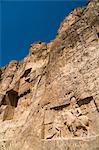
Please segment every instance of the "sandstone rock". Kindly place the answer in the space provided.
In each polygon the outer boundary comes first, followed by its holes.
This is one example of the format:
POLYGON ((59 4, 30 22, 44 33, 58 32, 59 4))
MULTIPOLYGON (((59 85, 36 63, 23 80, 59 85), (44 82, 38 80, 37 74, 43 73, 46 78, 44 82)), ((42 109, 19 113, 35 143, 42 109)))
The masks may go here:
POLYGON ((87 126, 89 125, 89 121, 88 117, 83 115, 84 116, 79 116, 79 118, 84 125, 87 126))
POLYGON ((0 79, 1 81, 2 70, 0 68, 0 79))
POLYGON ((14 107, 10 106, 7 106, 4 113, 3 120, 3 121, 8 120, 9 120, 13 119, 14 113, 14 107))
POLYGON ((14 60, 4 67, 0 68, 0 149, 3 150, 72 150, 95 150, 99 148, 99 4, 98 0, 94 0, 89 2, 87 6, 83 8, 78 8, 73 10, 64 20, 61 24, 57 35, 55 39, 48 43, 43 42, 39 41, 32 44, 29 50, 29 54, 22 60, 18 62, 14 60))

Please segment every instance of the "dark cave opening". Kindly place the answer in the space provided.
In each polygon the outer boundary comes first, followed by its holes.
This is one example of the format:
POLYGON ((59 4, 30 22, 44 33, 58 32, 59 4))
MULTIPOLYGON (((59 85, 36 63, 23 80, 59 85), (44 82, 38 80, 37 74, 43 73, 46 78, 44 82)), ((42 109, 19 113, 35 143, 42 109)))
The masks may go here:
POLYGON ((99 31, 97 34, 97 35, 99 39, 99 31))
POLYGON ((25 70, 24 74, 21 76, 21 78, 26 77, 27 77, 30 72, 31 72, 32 68, 28 68, 30 69, 25 70))
POLYGON ((80 107, 83 105, 90 103, 93 99, 93 96, 89 96, 91 97, 87 97, 78 101, 77 102, 77 103, 79 106, 80 107))
POLYGON ((14 91, 15 90, 11 90, 7 92, 2 101, 2 105, 10 105, 16 107, 17 107, 18 99, 18 92, 14 91))

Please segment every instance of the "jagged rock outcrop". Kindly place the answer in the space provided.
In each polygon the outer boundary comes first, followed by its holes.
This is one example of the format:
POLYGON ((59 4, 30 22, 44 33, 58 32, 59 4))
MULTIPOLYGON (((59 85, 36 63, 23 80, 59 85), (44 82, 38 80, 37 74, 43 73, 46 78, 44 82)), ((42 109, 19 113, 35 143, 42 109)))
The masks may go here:
POLYGON ((13 61, 4 67, 0 68, 0 150, 99 150, 99 4, 98 0, 90 2, 86 7, 82 8, 78 8, 72 11, 64 20, 61 24, 57 35, 55 39, 49 43, 42 42, 40 41, 32 44, 29 50, 29 55, 19 62, 13 61))

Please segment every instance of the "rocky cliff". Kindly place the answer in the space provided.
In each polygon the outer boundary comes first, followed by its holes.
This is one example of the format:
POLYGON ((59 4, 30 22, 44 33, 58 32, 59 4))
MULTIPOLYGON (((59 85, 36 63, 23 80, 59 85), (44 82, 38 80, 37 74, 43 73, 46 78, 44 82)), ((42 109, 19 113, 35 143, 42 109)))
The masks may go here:
POLYGON ((48 43, 42 42, 40 41, 32 44, 29 50, 29 54, 21 61, 11 61, 7 66, 0 68, 0 150, 99 150, 99 1, 95 0, 90 2, 87 6, 82 8, 78 8, 72 11, 64 20, 61 24, 56 37, 54 40, 48 43))

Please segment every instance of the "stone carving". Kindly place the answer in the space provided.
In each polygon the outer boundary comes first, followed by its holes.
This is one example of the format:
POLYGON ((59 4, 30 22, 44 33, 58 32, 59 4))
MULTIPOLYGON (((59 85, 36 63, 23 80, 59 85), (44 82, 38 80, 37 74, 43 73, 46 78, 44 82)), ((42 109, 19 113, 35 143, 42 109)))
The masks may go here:
POLYGON ((58 119, 55 119, 53 125, 52 125, 47 129, 50 131, 50 135, 48 132, 47 135, 45 138, 50 139, 50 138, 54 138, 55 136, 55 138, 59 137, 64 138, 68 137, 69 135, 72 136, 72 135, 75 136, 83 136, 88 134, 88 128, 87 128, 89 125, 89 121, 87 117, 85 116, 84 116, 81 118, 77 118, 70 112, 63 115, 66 115, 63 120, 59 118, 63 117, 61 116, 56 118, 58 119), (64 131, 64 127, 66 131, 67 130, 68 130, 67 133, 69 134, 65 135, 62 135, 64 131), (71 133, 70 135, 68 132, 68 131, 71 133), (51 132, 52 130, 52 134, 51 132))
MULTIPOLYGON (((45 130, 45 137, 44 137, 45 139, 60 138, 65 138, 69 136, 79 136, 77 137, 82 136, 80 137, 86 136, 88 135, 89 123, 89 119, 85 114, 84 116, 81 110, 77 104, 75 102, 78 102, 73 97, 72 102, 74 102, 73 108, 68 110, 66 110, 67 105, 63 104, 52 106, 50 108, 49 113, 45 111, 45 113, 46 115, 47 113, 47 117, 45 114, 45 121, 44 120, 45 130), (55 116, 54 118, 53 108, 54 109, 57 111, 58 111, 55 116), (65 109, 58 109, 60 108, 64 108, 65 106, 65 109)), ((70 104, 71 103, 69 103, 68 108, 70 104)))

